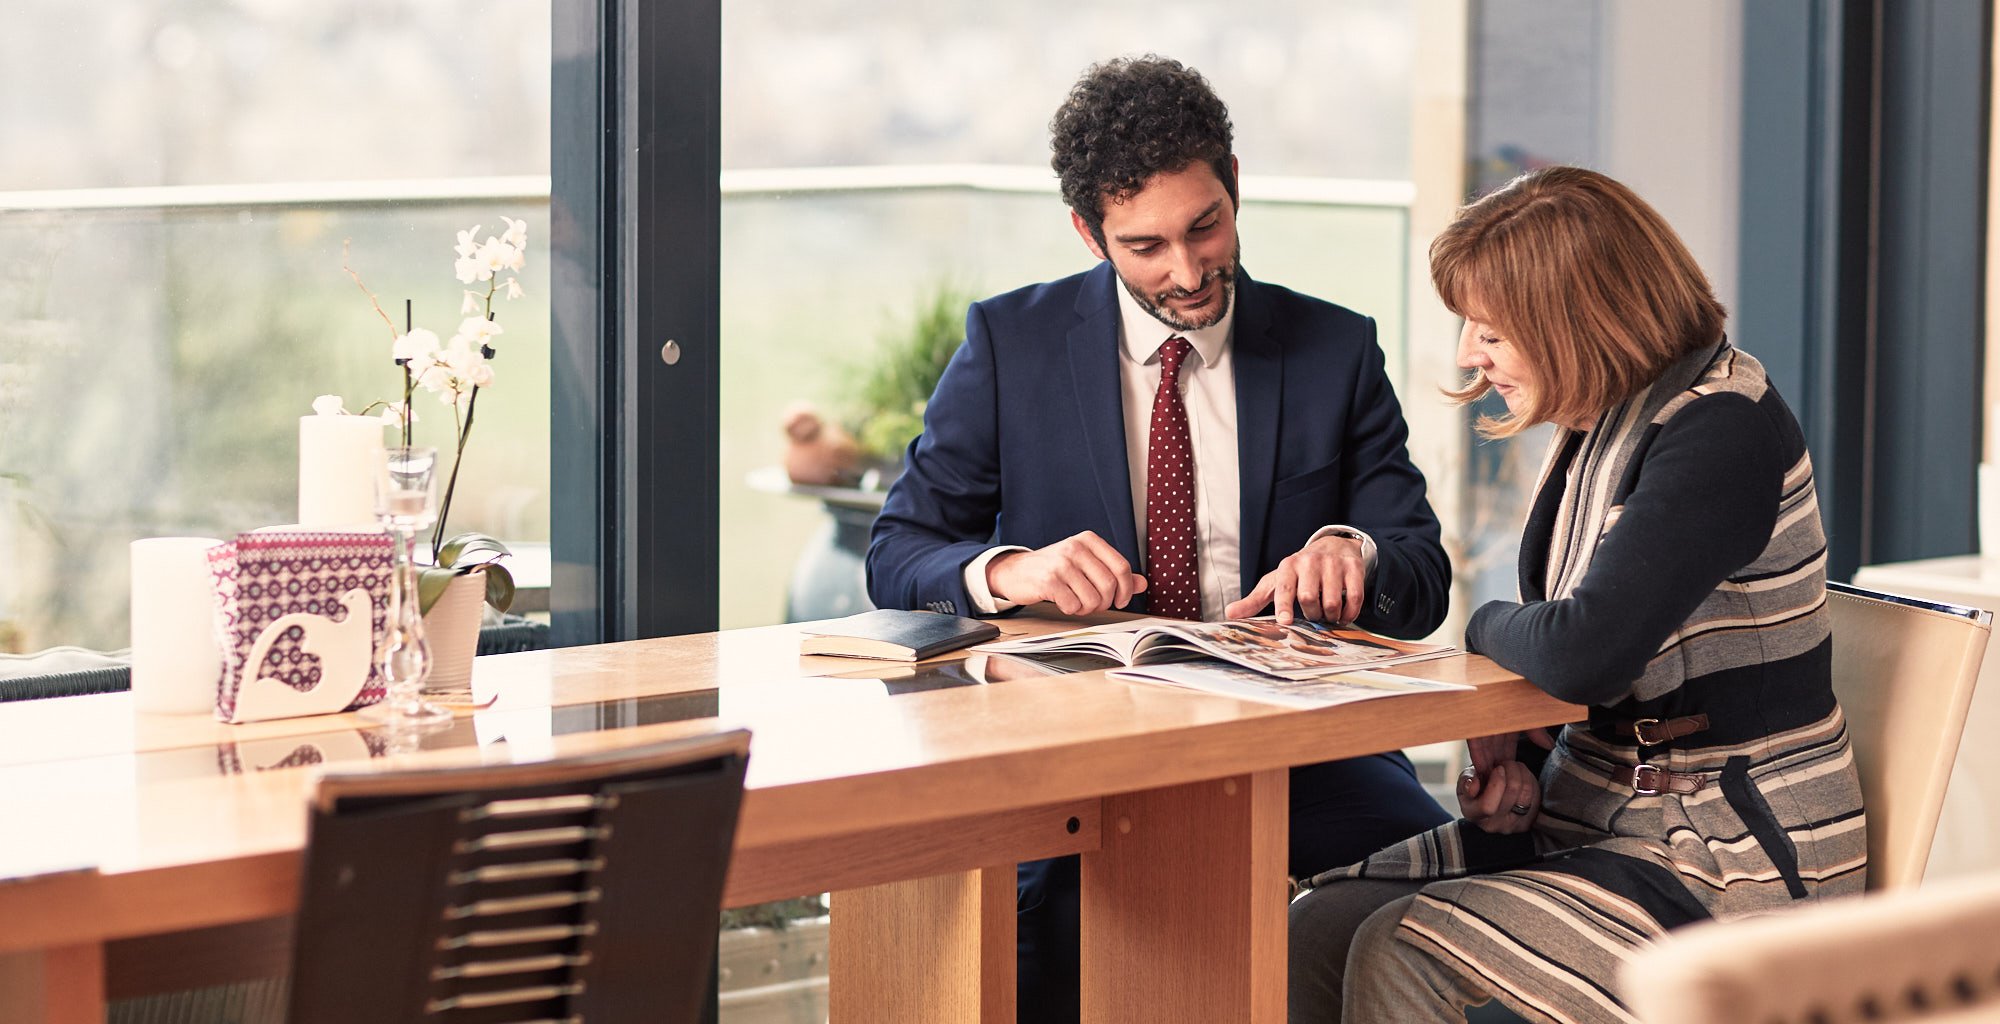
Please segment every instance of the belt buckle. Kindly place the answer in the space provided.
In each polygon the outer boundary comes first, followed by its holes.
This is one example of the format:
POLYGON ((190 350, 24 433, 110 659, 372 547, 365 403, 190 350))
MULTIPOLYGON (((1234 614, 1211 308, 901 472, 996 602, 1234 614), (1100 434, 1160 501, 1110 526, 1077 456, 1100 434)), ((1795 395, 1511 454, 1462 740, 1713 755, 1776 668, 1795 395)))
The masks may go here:
POLYGON ((1661 794, 1660 783, 1668 773, 1657 766, 1642 763, 1632 768, 1631 785, 1636 795, 1652 796, 1661 794))
POLYGON ((1666 734, 1657 739, 1648 738, 1648 731, 1663 724, 1662 720, 1657 718, 1642 718, 1634 721, 1632 725, 1634 736, 1640 746, 1655 746, 1667 742, 1673 738, 1670 729, 1664 730, 1666 734))

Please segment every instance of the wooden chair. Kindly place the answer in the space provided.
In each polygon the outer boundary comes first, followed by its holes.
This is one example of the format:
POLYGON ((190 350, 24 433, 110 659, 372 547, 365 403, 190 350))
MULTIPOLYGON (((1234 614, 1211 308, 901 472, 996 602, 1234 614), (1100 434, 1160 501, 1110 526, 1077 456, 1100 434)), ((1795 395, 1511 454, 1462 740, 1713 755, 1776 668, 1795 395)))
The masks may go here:
POLYGON ((1991 612, 1871 591, 1829 582, 1827 601, 1833 625, 1833 687, 1842 705, 1862 785, 1868 830, 1869 888, 1905 888, 1921 881, 1992 623, 1991 612))
POLYGON ((326 776, 313 801, 294 951, 288 1018, 292 1024, 566 1022, 691 1022, 700 1019, 712 985, 718 912, 738 811, 750 737, 737 731, 553 762, 326 776))

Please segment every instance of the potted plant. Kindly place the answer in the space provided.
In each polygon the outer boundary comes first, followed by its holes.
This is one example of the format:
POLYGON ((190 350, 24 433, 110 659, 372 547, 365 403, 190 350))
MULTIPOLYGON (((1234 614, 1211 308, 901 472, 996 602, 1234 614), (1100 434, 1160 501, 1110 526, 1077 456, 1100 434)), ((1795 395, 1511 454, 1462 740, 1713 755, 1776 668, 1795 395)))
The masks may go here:
POLYGON ((963 318, 969 297, 949 284, 938 284, 918 300, 909 320, 888 330, 868 356, 851 362, 844 367, 839 418, 830 420, 809 403, 796 403, 785 412, 782 423, 787 445, 782 460, 787 477, 795 485, 883 490, 899 471, 907 444, 921 432, 924 409, 946 365, 963 340, 963 318))
MULTIPOLYGON (((431 563, 419 571, 419 595, 434 660, 428 687, 447 690, 467 685, 484 603, 503 613, 511 604, 516 585, 501 560, 510 553, 501 541, 480 533, 450 534, 448 527, 463 457, 470 438, 481 392, 493 385, 497 338, 504 332, 494 309, 496 295, 511 301, 524 295, 519 276, 525 265, 527 222, 504 217, 505 231, 480 238, 480 224, 458 233, 453 270, 464 289, 458 328, 448 340, 415 325, 409 303, 405 302, 405 323, 400 331, 342 254, 344 267, 391 333, 391 358, 402 374, 401 401, 371 403, 361 414, 376 412, 410 445, 418 416, 411 404, 418 389, 433 393, 452 414, 451 460, 430 541, 431 563)), ((323 412, 340 410, 338 396, 322 396, 314 406, 323 412)))
POLYGON ((964 340, 964 322, 971 295, 948 283, 937 283, 917 301, 909 319, 883 337, 871 357, 849 366, 846 412, 865 464, 879 471, 879 486, 883 487, 898 474, 909 443, 922 432, 924 410, 952 356, 964 340))
POLYGON ((907 445, 922 431, 923 412, 943 372, 961 342, 968 295, 947 283, 938 283, 918 298, 910 316, 888 328, 869 352, 850 361, 839 372, 841 393, 835 418, 823 417, 812 407, 798 404, 786 412, 783 465, 793 493, 818 498, 829 521, 798 556, 787 595, 787 619, 836 617, 869 607, 863 584, 862 560, 872 524, 880 509, 887 486, 900 472, 907 445))

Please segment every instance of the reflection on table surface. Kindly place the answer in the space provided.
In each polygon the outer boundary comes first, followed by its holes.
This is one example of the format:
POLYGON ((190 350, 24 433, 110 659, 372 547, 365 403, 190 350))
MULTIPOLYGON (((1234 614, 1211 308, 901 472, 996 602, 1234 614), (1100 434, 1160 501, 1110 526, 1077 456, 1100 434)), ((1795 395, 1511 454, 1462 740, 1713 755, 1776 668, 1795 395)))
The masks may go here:
MULTIPOLYGON (((475 711, 429 728, 346 727, 149 750, 116 756, 130 759, 132 780, 143 785, 183 778, 332 766, 421 751, 510 745, 512 760, 529 760, 548 756, 553 737, 725 716, 772 708, 801 708, 883 698, 1103 667, 1101 659, 1065 668, 1038 666, 1026 659, 974 656, 968 659, 901 665, 872 662, 868 668, 828 675, 761 681, 732 689, 727 695, 713 687, 552 707, 495 707, 475 711)), ((106 716, 130 713, 119 705, 130 699, 109 695, 98 703, 106 716)))
POLYGON ((562 707, 483 711, 428 727, 396 728, 382 725, 224 742, 216 745, 147 751, 131 755, 134 781, 147 784, 192 776, 241 774, 315 766, 326 767, 421 751, 513 745, 513 760, 530 760, 548 756, 544 749, 555 736, 718 717, 718 691, 714 688, 562 707))

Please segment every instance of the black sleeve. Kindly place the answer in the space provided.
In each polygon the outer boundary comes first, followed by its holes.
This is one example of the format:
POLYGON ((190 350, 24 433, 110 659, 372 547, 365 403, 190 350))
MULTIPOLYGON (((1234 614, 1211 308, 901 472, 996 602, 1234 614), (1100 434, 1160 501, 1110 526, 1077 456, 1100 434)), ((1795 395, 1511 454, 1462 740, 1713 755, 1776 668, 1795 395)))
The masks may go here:
POLYGON ((1357 626, 1391 637, 1413 639, 1425 636, 1441 625, 1449 609, 1451 568, 1440 538, 1440 527, 1427 497, 1426 481, 1407 453, 1408 427, 1387 376, 1380 346, 1368 345, 1350 408, 1356 410, 1343 443, 1343 503, 1345 524, 1364 531, 1375 541, 1377 561, 1357 626))
POLYGON ((1760 555, 1770 540, 1787 463, 1778 434, 1764 410, 1744 395, 1724 393, 1701 397, 1672 417, 1654 438, 1617 522, 1602 540, 1579 586, 1565 599, 1524 603, 1492 601, 1476 611, 1467 628, 1467 647, 1528 678, 1546 693, 1576 704, 1607 704, 1626 696, 1664 642, 1728 576, 1760 555))
POLYGON ((981 303, 974 303, 968 311, 965 340, 948 363, 925 410, 923 431, 906 450, 904 471, 893 484, 873 525, 865 565, 868 595, 877 608, 906 609, 937 608, 968 616, 976 614, 963 580, 963 568, 988 548, 1001 507, 997 383, 993 344, 981 303))

